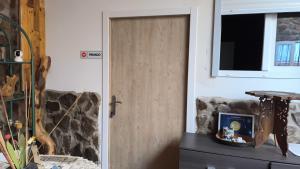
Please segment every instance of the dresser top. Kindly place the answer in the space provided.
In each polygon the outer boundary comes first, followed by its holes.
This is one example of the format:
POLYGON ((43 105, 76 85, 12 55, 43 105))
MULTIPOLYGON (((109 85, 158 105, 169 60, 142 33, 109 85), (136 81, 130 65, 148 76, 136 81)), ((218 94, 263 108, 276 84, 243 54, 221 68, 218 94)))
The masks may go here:
POLYGON ((244 93, 246 93, 246 94, 258 97, 272 98, 276 97, 286 100, 300 100, 300 94, 296 93, 287 92, 277 91, 249 91, 244 93))
POLYGON ((259 148, 256 149, 252 147, 237 147, 226 145, 221 144, 216 142, 214 138, 207 135, 204 135, 187 133, 183 136, 180 146, 180 149, 203 152, 208 153, 222 155, 237 157, 247 158, 252 159, 269 161, 273 162, 277 162, 291 164, 295 164, 300 165, 300 157, 298 157, 294 155, 290 152, 288 152, 287 157, 282 156, 280 149, 272 145, 263 145, 259 148))

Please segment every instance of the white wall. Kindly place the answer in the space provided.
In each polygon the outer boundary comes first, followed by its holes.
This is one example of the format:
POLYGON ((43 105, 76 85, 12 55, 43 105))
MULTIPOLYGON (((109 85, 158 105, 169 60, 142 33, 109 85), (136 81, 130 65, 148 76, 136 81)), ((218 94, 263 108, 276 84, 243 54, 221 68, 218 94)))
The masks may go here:
POLYGON ((46 37, 47 55, 51 56, 53 61, 48 80, 47 89, 65 90, 86 91, 95 91, 101 93, 101 74, 102 64, 101 60, 81 60, 79 56, 80 50, 102 50, 102 16, 101 14, 103 10, 131 10, 154 9, 174 8, 195 7, 199 8, 198 48, 196 82, 196 95, 201 96, 220 96, 234 98, 253 98, 243 94, 247 90, 282 90, 287 91, 300 92, 300 80, 296 79, 268 79, 246 78, 210 78, 211 66, 212 44, 213 16, 213 0, 118 0, 46 0, 46 37))

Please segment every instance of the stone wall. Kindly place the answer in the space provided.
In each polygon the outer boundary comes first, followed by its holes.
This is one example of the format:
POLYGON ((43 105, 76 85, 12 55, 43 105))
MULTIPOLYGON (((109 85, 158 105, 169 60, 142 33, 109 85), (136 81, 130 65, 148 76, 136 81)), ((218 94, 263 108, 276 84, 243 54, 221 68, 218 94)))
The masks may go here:
POLYGON ((295 41, 300 40, 300 17, 286 17, 284 18, 279 18, 278 21, 277 40, 278 41, 295 41))
POLYGON ((50 90, 46 90, 46 112, 44 115, 44 122, 47 132, 50 132, 54 127, 60 121, 67 111, 78 98, 78 101, 75 105, 71 110, 69 114, 66 115, 51 136, 55 142, 58 155, 67 155, 80 156, 95 162, 99 162, 99 133, 98 129, 99 121, 98 121, 100 101, 100 97, 98 94, 90 92, 85 92, 81 94, 73 92, 65 92, 50 90))
MULTIPOLYGON (((241 114, 250 114, 255 116, 255 121, 258 122, 259 108, 259 104, 257 100, 235 100, 217 97, 202 97, 197 100, 197 118, 196 116, 197 122, 197 133, 209 134, 210 133, 214 134, 217 132, 218 122, 218 112, 227 112, 241 114)), ((288 143, 300 143, 300 103, 290 103, 290 109, 288 119, 288 143)), ((259 124, 255 123, 255 132, 257 129, 259 124)))

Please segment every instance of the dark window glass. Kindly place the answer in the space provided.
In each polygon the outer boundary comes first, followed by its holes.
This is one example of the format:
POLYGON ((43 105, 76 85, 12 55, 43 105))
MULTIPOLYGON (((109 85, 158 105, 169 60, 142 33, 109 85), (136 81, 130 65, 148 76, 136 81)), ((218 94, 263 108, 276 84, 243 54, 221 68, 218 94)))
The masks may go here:
POLYGON ((247 14, 245 15, 223 15, 222 18, 221 48, 220 63, 220 70, 261 70, 262 64, 263 46, 264 32, 265 14, 247 14))

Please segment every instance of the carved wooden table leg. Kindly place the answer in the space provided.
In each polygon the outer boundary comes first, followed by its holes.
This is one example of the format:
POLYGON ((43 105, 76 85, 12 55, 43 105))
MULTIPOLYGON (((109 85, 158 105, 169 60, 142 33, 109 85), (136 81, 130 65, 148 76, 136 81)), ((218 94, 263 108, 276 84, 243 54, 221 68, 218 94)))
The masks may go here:
POLYGON ((273 132, 273 119, 274 119, 272 114, 273 112, 272 99, 265 97, 260 97, 259 99, 260 101, 259 106, 260 112, 258 122, 258 130, 256 131, 255 138, 255 147, 257 148, 264 144, 268 139, 269 138, 269 134, 273 132), (269 120, 270 119, 272 120, 269 120))
POLYGON ((287 138, 287 119, 288 115, 289 107, 290 100, 284 100, 279 97, 274 97, 273 99, 274 121, 274 132, 275 136, 283 155, 286 156, 287 154, 288 147, 287 138))

